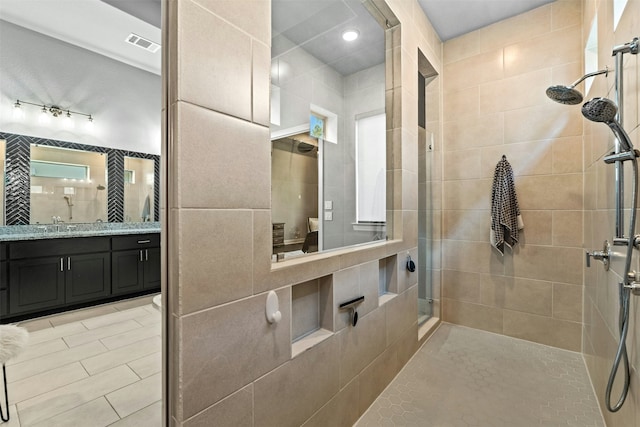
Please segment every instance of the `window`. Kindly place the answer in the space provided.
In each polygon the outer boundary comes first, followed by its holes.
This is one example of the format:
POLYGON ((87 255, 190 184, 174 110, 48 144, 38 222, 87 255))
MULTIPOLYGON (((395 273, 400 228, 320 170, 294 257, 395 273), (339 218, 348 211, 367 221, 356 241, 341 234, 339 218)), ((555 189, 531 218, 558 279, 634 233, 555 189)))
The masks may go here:
POLYGON ((357 222, 386 222, 386 121, 384 112, 356 119, 356 181, 357 203, 357 222))
POLYGON ((89 166, 85 165, 69 164, 35 160, 31 160, 30 167, 30 172, 31 176, 38 177, 59 178, 81 180, 89 180, 90 175, 89 170, 89 166))

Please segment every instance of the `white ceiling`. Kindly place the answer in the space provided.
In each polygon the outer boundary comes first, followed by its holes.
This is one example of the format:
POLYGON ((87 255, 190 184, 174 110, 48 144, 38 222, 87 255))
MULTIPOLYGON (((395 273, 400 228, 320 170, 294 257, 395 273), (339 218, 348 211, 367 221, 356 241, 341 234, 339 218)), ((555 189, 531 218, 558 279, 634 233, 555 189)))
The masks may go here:
MULTIPOLYGON (((124 42, 125 38, 132 32, 159 44, 161 40, 160 21, 160 0, 0 0, 0 19, 19 25, 95 52, 159 75, 161 64, 160 50, 154 54, 124 42)), ((273 57, 280 54, 293 42, 345 75, 367 68, 384 61, 384 50, 370 48, 384 40, 383 33, 362 5, 362 0, 273 0, 273 57), (361 30, 360 41, 347 47, 339 36, 346 27, 354 27, 361 30)), ((440 37, 444 41, 540 6, 555 0, 418 0, 440 37)))
MULTIPOLYGON (((101 54, 144 70, 160 75, 161 63, 161 52, 152 53, 124 42, 128 35, 134 33, 159 44, 161 40, 161 33, 160 29, 119 9, 99 0, 0 0, 0 19, 4 20, 66 42, 101 54)), ((146 0, 152 5, 158 3, 152 0, 146 0)))
POLYGON ((533 9, 556 0, 417 0, 431 22, 442 41, 450 39, 533 9))

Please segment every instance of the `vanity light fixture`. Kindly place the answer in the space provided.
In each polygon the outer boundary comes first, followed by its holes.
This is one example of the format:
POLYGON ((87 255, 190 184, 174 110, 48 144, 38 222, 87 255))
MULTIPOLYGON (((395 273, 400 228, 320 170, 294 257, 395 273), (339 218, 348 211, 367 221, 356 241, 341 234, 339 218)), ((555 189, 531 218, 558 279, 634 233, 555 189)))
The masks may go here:
POLYGON ((342 37, 345 41, 350 42, 356 40, 359 36, 359 31, 354 29, 351 29, 347 30, 342 33, 342 37))
POLYGON ((48 106, 44 104, 33 103, 21 100, 17 100, 14 104, 14 109, 22 111, 22 105, 29 105, 39 107, 41 112, 43 116, 48 116, 49 112, 53 117, 65 117, 66 121, 72 119, 72 115, 79 115, 84 116, 88 118, 89 122, 93 122, 92 114, 90 114, 74 111, 67 109, 65 110, 56 105, 52 105, 48 106))

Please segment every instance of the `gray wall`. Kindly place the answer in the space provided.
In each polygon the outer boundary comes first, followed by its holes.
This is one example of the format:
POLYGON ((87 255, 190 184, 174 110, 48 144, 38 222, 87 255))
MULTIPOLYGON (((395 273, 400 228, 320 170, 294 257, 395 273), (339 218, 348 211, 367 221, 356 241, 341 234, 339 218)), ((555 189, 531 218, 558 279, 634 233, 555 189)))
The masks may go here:
POLYGON ((0 131, 105 147, 109 147, 156 154, 160 154, 161 110, 161 77, 89 51, 1 20, 0 22, 0 131), (60 125, 61 119, 52 119, 49 125, 44 126, 38 123, 38 107, 24 106, 25 118, 20 121, 14 119, 12 112, 16 99, 49 105, 53 104, 76 111, 95 115, 94 126, 92 132, 86 131, 85 120, 78 117, 73 131, 65 129, 60 125))

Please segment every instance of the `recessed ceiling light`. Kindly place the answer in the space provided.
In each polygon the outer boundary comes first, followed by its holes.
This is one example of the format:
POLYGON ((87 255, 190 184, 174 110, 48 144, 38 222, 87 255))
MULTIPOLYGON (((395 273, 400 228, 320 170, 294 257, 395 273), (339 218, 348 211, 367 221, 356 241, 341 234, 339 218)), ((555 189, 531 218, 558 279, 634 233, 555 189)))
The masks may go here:
POLYGON ((345 41, 353 41, 357 39, 359 35, 359 32, 356 30, 351 29, 343 32, 342 37, 345 41))

